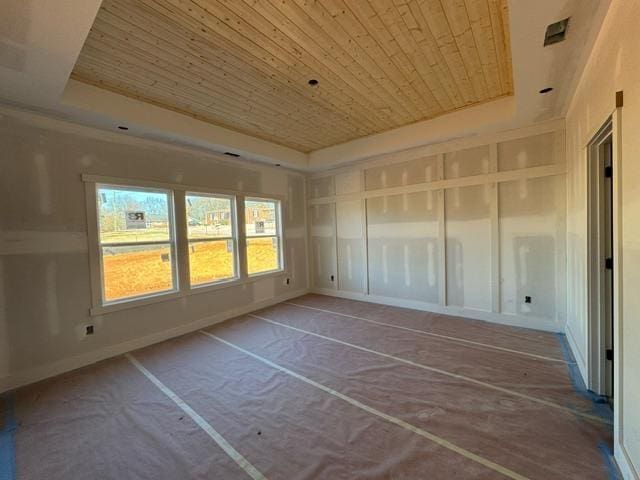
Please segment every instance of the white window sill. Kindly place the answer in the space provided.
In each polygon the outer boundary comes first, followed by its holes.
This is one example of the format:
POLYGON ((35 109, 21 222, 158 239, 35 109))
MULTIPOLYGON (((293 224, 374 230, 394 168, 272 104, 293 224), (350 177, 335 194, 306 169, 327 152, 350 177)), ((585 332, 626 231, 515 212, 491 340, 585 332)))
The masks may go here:
POLYGON ((176 300, 182 297, 205 293, 236 286, 240 286, 256 282, 264 279, 283 276, 286 274, 285 269, 254 274, 244 279, 238 279, 238 278, 211 284, 191 287, 182 291, 171 291, 131 300, 124 300, 104 305, 95 306, 90 309, 90 316, 97 316, 139 307, 172 300, 176 300))

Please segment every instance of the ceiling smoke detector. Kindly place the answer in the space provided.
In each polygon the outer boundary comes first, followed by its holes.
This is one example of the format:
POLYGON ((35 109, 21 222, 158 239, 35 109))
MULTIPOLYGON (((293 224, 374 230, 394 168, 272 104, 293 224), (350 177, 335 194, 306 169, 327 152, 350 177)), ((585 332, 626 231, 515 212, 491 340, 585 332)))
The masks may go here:
POLYGON ((544 40, 544 45, 545 47, 565 40, 567 30, 570 18, 569 17, 562 20, 549 25, 547 27, 544 40))

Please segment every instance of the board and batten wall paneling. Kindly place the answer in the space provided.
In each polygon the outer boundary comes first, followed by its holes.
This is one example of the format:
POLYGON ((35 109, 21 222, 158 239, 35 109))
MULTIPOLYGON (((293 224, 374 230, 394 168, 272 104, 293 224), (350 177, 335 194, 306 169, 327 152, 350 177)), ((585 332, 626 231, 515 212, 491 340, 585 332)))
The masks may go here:
POLYGON ((310 215, 318 208, 337 213, 336 221, 321 222, 326 240, 325 254, 315 257, 317 270, 338 272, 338 283, 328 283, 323 276, 312 285, 318 292, 553 331, 562 331, 566 314, 565 285, 566 281, 564 132, 557 124, 542 128, 529 128, 503 136, 476 139, 468 144, 454 143, 426 151, 422 149, 397 155, 382 156, 353 166, 315 174, 309 178, 310 215), (363 282, 354 282, 355 270, 365 275, 363 282), (363 257, 366 261, 366 270, 360 268, 363 257))
POLYGON ((320 204, 311 207, 309 217, 312 284, 320 288, 331 289, 335 289, 337 285, 336 279, 337 269, 336 247, 335 210, 335 204, 320 204))

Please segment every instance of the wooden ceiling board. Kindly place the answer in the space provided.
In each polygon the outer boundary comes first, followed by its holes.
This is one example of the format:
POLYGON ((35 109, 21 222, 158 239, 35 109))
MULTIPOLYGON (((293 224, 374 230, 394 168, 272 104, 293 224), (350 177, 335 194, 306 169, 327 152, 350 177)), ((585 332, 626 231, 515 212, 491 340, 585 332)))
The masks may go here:
POLYGON ((507 0, 104 0, 74 69, 72 78, 218 125, 305 152, 312 151, 431 118, 463 108, 513 94, 507 0), (316 87, 308 85, 310 78, 320 81, 316 87))

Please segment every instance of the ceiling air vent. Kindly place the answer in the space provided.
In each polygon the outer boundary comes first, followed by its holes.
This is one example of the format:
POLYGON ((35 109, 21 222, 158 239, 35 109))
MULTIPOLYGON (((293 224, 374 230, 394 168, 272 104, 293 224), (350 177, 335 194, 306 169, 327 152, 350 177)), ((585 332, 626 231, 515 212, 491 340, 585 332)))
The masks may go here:
POLYGON ((565 40, 568 25, 569 21, 569 18, 556 22, 547 26, 544 42, 545 47, 565 40))

